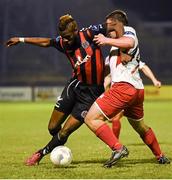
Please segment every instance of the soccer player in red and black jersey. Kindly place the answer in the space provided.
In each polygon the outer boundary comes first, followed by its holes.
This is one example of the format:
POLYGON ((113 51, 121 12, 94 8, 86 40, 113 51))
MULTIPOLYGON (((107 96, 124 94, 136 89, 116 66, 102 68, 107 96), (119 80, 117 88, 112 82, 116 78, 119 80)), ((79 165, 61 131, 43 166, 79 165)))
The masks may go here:
POLYGON ((70 62, 73 69, 73 73, 72 77, 65 87, 60 97, 58 97, 50 119, 48 127, 49 133, 53 136, 49 143, 44 147, 35 153, 27 159, 25 163, 30 166, 38 164, 41 159, 47 154, 51 152, 56 146, 63 145, 67 142, 68 136, 82 125, 87 112, 93 103, 104 91, 104 68, 105 70, 104 60, 100 49, 93 41, 94 35, 101 33, 106 35, 106 28, 103 24, 97 25, 93 25, 85 29, 79 30, 76 22, 71 15, 67 14, 59 18, 58 29, 59 36, 55 39, 47 38, 18 37, 14 37, 8 40, 6 44, 8 47, 22 43, 27 43, 43 47, 54 47, 58 50, 66 55, 70 62), (62 128, 61 126, 64 121, 66 122, 62 128))

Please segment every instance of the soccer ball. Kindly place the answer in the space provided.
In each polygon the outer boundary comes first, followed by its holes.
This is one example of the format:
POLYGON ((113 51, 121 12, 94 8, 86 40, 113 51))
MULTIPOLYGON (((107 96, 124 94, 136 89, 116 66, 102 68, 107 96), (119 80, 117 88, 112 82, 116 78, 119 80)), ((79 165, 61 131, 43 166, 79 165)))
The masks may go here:
POLYGON ((53 149, 50 155, 50 159, 52 162, 54 164, 58 166, 64 166, 64 167, 69 165, 72 161, 72 153, 71 151, 68 147, 64 146, 57 146, 57 147, 53 149))

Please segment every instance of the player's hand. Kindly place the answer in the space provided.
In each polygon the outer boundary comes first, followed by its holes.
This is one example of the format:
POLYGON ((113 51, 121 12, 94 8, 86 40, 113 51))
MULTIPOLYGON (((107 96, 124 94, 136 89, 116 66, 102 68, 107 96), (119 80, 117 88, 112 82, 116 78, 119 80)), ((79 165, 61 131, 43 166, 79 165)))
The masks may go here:
POLYGON ((95 35, 93 40, 97 45, 102 46, 106 44, 107 43, 107 39, 109 38, 107 38, 102 34, 97 34, 99 35, 95 35))
POLYGON ((122 53, 124 52, 120 51, 121 59, 122 64, 125 65, 132 60, 132 59, 131 55, 130 55, 126 53, 122 53))
POLYGON ((157 80, 156 79, 153 83, 155 87, 160 88, 161 86, 161 82, 157 80))
POLYGON ((10 38, 6 43, 6 46, 9 47, 13 45, 18 45, 16 44, 20 43, 19 38, 17 37, 12 37, 14 38, 10 38))

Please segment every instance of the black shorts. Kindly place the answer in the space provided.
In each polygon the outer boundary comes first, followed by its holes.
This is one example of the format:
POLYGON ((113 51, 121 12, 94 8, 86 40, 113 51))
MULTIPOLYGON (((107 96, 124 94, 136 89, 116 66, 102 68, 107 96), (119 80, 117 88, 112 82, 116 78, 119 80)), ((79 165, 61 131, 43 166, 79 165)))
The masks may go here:
POLYGON ((57 100, 55 107, 55 109, 61 112, 63 112, 67 115, 71 115, 70 114, 78 120, 82 122, 84 122, 84 119, 87 113, 91 106, 94 102, 104 91, 104 87, 102 84, 101 86, 95 85, 88 85, 84 84, 76 79, 71 79, 67 84, 63 90, 61 96, 58 97, 57 100))

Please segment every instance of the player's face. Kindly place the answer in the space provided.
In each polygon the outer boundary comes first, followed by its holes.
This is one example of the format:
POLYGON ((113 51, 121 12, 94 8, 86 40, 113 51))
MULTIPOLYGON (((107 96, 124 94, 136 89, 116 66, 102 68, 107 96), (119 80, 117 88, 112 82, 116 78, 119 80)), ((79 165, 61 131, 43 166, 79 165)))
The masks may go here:
POLYGON ((107 19, 106 22, 107 31, 110 36, 111 31, 112 32, 115 31, 116 33, 116 37, 119 37, 121 33, 121 32, 123 29, 123 25, 120 21, 111 19, 107 19))
POLYGON ((63 31, 65 32, 61 33, 61 35, 63 39, 64 44, 68 47, 72 46, 75 42, 76 36, 77 36, 77 32, 76 31, 72 32, 74 31, 63 31))

